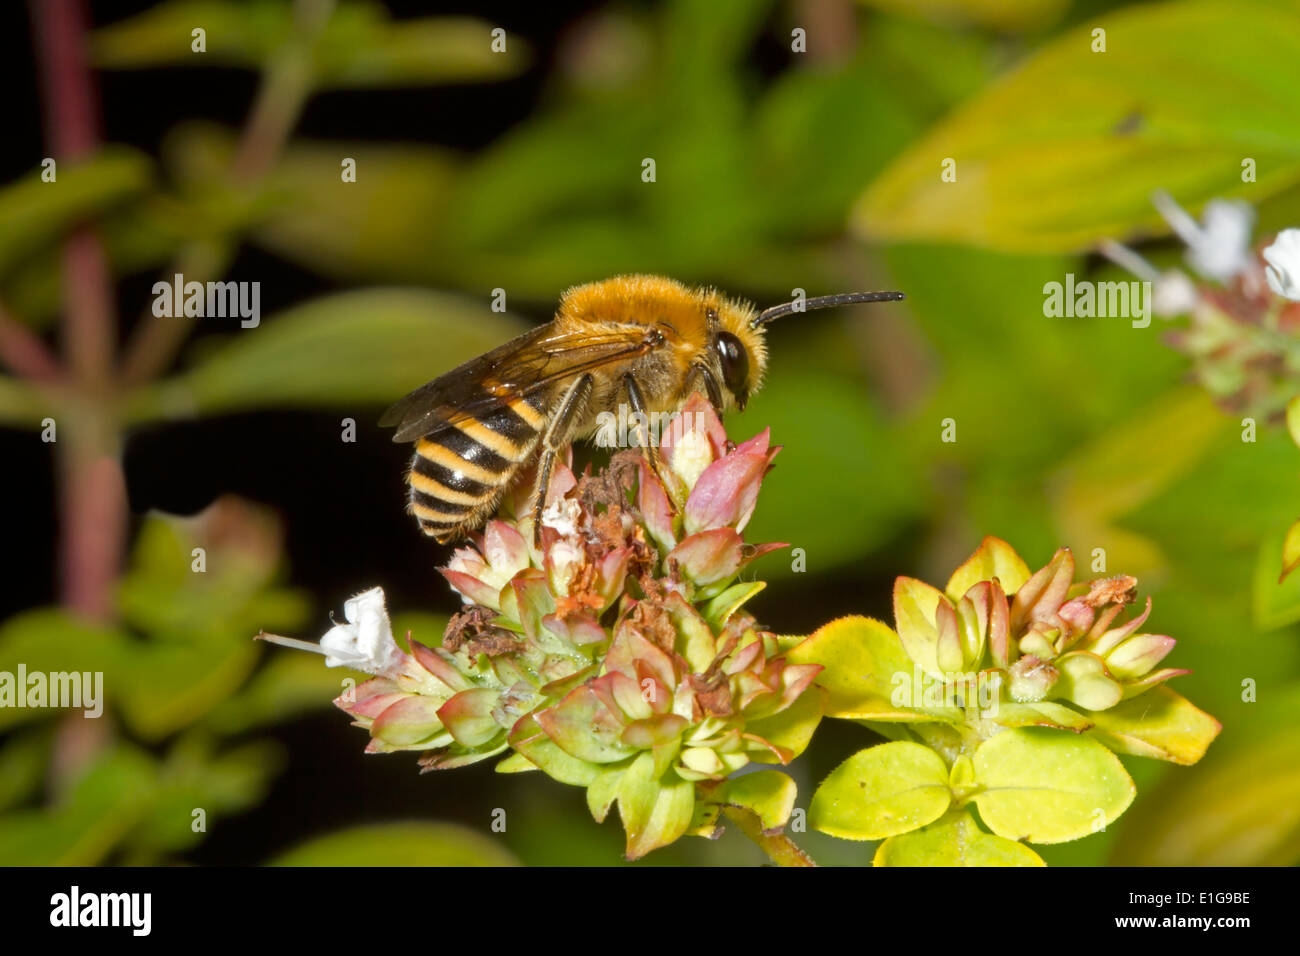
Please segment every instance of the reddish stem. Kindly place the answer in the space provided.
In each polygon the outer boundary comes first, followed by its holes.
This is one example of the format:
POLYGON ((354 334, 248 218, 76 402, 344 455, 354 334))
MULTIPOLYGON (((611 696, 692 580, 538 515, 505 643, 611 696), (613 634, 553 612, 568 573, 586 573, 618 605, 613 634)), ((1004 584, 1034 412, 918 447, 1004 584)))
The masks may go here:
POLYGON ((14 374, 33 381, 54 381, 61 377, 62 371, 57 360, 41 339, 0 305, 0 359, 14 374))
MULTIPOLYGON (((112 586, 121 561, 127 512, 124 477, 118 455, 119 436, 111 396, 116 329, 110 272, 102 244, 91 225, 82 225, 69 236, 63 251, 63 284, 66 297, 61 338, 74 394, 57 448, 62 519, 60 552, 63 602, 71 609, 91 619, 105 619, 112 614, 112 586)), ((86 12, 82 0, 34 0, 31 4, 45 98, 47 139, 58 162, 74 162, 95 152, 99 143, 97 102, 86 55, 86 12)))

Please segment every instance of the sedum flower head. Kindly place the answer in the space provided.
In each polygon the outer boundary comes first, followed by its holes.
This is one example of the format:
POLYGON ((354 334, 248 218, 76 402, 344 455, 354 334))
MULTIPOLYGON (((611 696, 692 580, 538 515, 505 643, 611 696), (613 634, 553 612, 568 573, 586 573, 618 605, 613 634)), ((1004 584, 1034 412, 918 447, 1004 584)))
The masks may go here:
POLYGON ((952 577, 944 593, 910 577, 896 581, 894 600, 898 634, 910 658, 931 676, 947 681, 972 681, 977 673, 998 685, 1007 700, 1023 704, 1057 699, 1087 711, 1102 711, 1187 671, 1156 667, 1177 643, 1166 635, 1139 633, 1152 610, 1149 597, 1141 613, 1131 614, 1138 580, 1126 575, 1096 579, 1083 585, 1074 583, 1075 565, 1070 549, 1060 548, 1046 566, 1032 573, 1009 545, 991 536, 952 577))
POLYGON ((337 625, 322 643, 331 663, 345 663, 376 675, 335 702, 371 733, 370 751, 417 750, 425 770, 460 766, 514 750, 497 768, 505 772, 540 769, 557 779, 588 788, 589 804, 598 821, 617 803, 628 837, 628 856, 637 857, 690 831, 712 835, 724 779, 751 762, 787 764, 805 745, 822 713, 822 696, 808 691, 821 665, 787 663, 777 637, 763 630, 742 606, 764 586, 738 577, 753 559, 780 545, 749 545, 741 535, 755 508, 761 483, 777 452, 766 431, 739 446, 731 445, 710 405, 696 395, 662 440, 658 474, 639 450, 618 452, 603 472, 579 476, 557 464, 543 512, 538 546, 524 492, 519 492, 468 546, 457 549, 441 573, 464 602, 436 647, 408 639, 409 653, 396 646, 378 588, 348 601, 346 625, 337 625))

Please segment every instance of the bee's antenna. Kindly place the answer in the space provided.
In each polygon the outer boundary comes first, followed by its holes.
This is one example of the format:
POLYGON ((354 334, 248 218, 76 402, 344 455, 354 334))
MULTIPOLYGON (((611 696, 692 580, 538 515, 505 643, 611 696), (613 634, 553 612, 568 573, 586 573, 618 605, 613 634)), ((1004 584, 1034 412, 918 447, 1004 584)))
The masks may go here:
POLYGON ((836 307, 853 304, 893 301, 899 301, 905 299, 904 293, 896 291, 881 291, 877 292, 836 294, 789 302, 768 308, 759 313, 750 323, 750 328, 758 328, 777 318, 797 312, 836 307))

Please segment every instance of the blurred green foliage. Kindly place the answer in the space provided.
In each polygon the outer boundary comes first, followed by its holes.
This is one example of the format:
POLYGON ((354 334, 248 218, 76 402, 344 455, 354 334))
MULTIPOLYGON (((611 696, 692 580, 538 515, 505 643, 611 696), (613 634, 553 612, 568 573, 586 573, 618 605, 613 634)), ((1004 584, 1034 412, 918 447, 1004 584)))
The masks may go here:
MULTIPOLYGON (((378 405, 523 327, 485 307, 490 289, 507 288, 512 306, 544 313, 567 285, 627 271, 659 272, 776 302, 795 289, 903 288, 907 312, 789 320, 773 332, 772 379, 734 428, 740 438, 767 424, 786 449, 766 488, 754 533, 806 549, 807 574, 769 556, 759 572, 778 581, 759 600, 794 602, 824 574, 861 582, 863 611, 885 608, 882 575, 939 573, 989 532, 1009 540, 1033 564, 1068 544, 1085 564, 1104 548, 1107 573, 1135 572, 1160 609, 1153 625, 1180 640, 1172 664, 1195 669, 1179 688, 1226 727, 1203 763, 1187 769, 1124 759, 1140 794, 1122 823, 1094 839, 1042 850, 1049 864, 1295 863, 1299 858, 1295 729, 1300 688, 1300 576, 1276 585, 1281 535, 1296 516, 1297 449, 1279 432, 1241 442, 1241 425, 1182 384, 1187 364, 1151 329, 1116 320, 1043 318, 1042 284, 1093 268, 1083 258, 1096 240, 1161 234, 1148 197, 1162 187, 1192 210, 1214 195, 1248 198, 1273 228, 1300 220, 1300 162, 1292 79, 1300 54, 1300 12, 1282 0, 1113 3, 1054 0, 939 0, 846 4, 849 30, 832 38, 810 30, 807 49, 767 77, 752 66, 755 46, 773 39, 784 49, 805 8, 772 0, 670 0, 651 9, 607 4, 564 45, 535 114, 476 154, 406 144, 289 142, 261 179, 231 179, 238 133, 197 122, 175 128, 157 158, 113 146, 44 189, 37 173, 0 189, 0 301, 38 330, 59 312, 58 245, 76 221, 99 220, 112 266, 120 275, 166 273, 179 247, 226 264, 242 242, 359 289, 303 303, 232 340, 194 343, 175 375, 134 387, 121 400, 129 424, 255 408, 378 405), (339 157, 357 159, 358 183, 339 185, 339 157), (1258 181, 1242 183, 1242 158, 1257 160, 1258 181), (656 159, 657 182, 640 180, 642 158, 656 159), (945 157, 957 159, 957 181, 940 182, 945 157), (943 419, 956 419, 957 442, 940 441, 943 419), (1106 29, 1106 52, 1092 52, 1093 28, 1106 29)), ((233 815, 259 799, 279 759, 266 738, 228 740, 326 703, 340 684, 315 661, 277 655, 263 666, 248 636, 262 626, 303 627, 306 609, 263 555, 192 576, 184 528, 158 519, 145 525, 121 591, 119 625, 89 628, 52 609, 23 614, 0 627, 0 669, 102 669, 119 707, 88 765, 53 766, 77 719, 0 709, 0 862, 85 862, 170 859, 194 844, 190 808, 233 815)), ((485 55, 491 24, 433 19, 393 22, 377 4, 340 3, 308 32, 293 26, 288 2, 169 2, 96 35, 94 61, 105 70, 188 64, 191 25, 206 24, 211 62, 276 74, 292 68, 307 90, 489 80, 518 72, 529 53, 512 38, 509 55, 485 55)), ((556 791, 531 779, 533 799, 504 840, 524 862, 608 863, 619 841, 556 791)), ((409 861, 507 859, 457 832, 389 833, 409 861)), ((0 379, 0 422, 32 428, 46 408, 26 385, 0 379)), ((648 862, 754 861, 752 848, 720 845, 663 851, 648 862)), ((339 835, 279 858, 279 863, 355 861, 355 842, 339 835)), ((797 838, 823 862, 870 862, 873 850, 805 833, 797 838)), ((869 735, 795 765, 801 797, 869 735)), ((814 601, 798 608, 808 631, 824 622, 814 601)), ((1173 248, 1152 248, 1154 262, 1173 263, 1173 248)))

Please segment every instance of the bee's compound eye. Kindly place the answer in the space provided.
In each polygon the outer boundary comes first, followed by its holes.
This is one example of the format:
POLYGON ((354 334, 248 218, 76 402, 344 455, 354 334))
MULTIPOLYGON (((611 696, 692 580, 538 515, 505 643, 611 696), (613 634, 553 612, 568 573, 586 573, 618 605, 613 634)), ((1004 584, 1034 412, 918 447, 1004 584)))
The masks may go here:
POLYGON ((749 365, 748 356, 740 340, 730 332, 720 332, 715 339, 715 346, 717 350, 724 382, 729 391, 738 397, 745 393, 749 375, 749 365))

